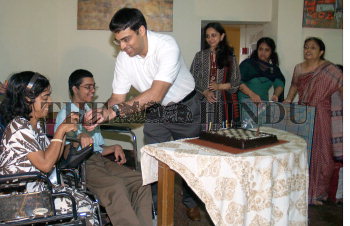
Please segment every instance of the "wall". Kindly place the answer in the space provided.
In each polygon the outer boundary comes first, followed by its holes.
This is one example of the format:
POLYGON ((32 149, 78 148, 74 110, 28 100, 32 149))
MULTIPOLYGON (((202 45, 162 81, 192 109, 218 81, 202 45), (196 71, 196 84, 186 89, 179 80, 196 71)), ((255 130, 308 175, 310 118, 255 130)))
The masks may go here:
POLYGON ((257 41, 264 35, 264 27, 266 27, 262 24, 248 24, 246 25, 241 25, 241 40, 240 45, 241 43, 241 48, 245 47, 249 48, 248 54, 244 54, 240 53, 240 60, 239 64, 241 62, 250 56, 250 55, 254 50, 256 46, 257 41))
POLYGON ((243 0, 220 0, 218 5, 218 1, 206 0, 174 0, 174 29, 173 34, 183 51, 183 55, 187 64, 190 65, 196 52, 200 50, 201 22, 202 20, 206 21, 210 21, 214 20, 219 21, 226 21, 243 22, 247 21, 256 22, 267 22, 271 20, 271 0, 251 0, 247 1, 243 0))
POLYGON ((306 28, 302 28, 302 20, 303 0, 297 0, 293 1, 287 0, 273 0, 273 7, 272 22, 266 26, 266 33, 263 35, 268 35, 268 31, 274 34, 280 61, 280 67, 286 78, 286 88, 285 95, 287 95, 293 73, 294 67, 297 64, 303 61, 303 43, 306 38, 312 36, 320 37, 325 42, 326 48, 326 59, 338 64, 343 64, 343 30, 337 29, 326 29, 306 28))
MULTIPOLYGON (((111 84, 114 67, 114 59, 116 51, 110 42, 111 35, 110 31, 82 30, 76 30, 77 16, 77 0, 67 0, 63 1, 51 0, 0 0, 0 81, 6 80, 10 74, 23 70, 34 70, 48 76, 52 82, 54 100, 65 101, 69 98, 66 81, 70 73, 77 68, 84 68, 92 71, 99 87, 97 101, 105 102, 112 92, 111 84)), ((182 50, 183 55, 188 66, 190 65, 195 53, 200 49, 200 42, 201 20, 211 20, 256 23, 254 22, 265 23, 264 35, 269 35, 276 39, 278 51, 281 59, 281 68, 289 82, 295 64, 302 61, 302 47, 304 38, 311 35, 322 37, 327 46, 327 59, 337 63, 342 63, 342 30, 320 29, 302 29, 301 24, 303 0, 297 0, 220 0, 216 1, 208 0, 174 0, 173 19, 173 32, 169 33, 176 38, 182 50)), ((141 126, 136 132, 140 142, 143 138, 141 126)), ((139 147, 144 143, 139 142, 139 147)))

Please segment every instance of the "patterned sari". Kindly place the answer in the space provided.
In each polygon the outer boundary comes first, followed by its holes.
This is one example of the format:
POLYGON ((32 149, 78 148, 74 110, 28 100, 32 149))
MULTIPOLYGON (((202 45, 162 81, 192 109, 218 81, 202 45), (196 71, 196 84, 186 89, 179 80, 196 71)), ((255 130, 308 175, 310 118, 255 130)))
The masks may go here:
POLYGON ((313 71, 306 73, 301 73, 301 64, 299 64, 295 67, 293 76, 292 85, 296 85, 299 96, 299 104, 314 106, 316 107, 316 112, 314 130, 310 168, 309 197, 309 203, 313 203, 317 200, 322 200, 328 197, 327 196, 334 167, 333 156, 333 150, 331 140, 332 136, 331 115, 331 96, 343 86, 343 76, 341 71, 333 64, 329 62, 325 62, 313 71))
POLYGON ((211 54, 210 48, 197 53, 194 58, 191 67, 191 72, 194 77, 196 86, 195 87, 198 92, 199 90, 199 98, 201 102, 201 120, 202 130, 208 130, 210 125, 213 130, 232 125, 239 121, 239 112, 236 92, 238 89, 240 82, 240 75, 239 68, 237 64, 235 56, 231 56, 230 63, 231 61, 231 67, 218 68, 212 53, 211 54), (231 83, 231 89, 224 91, 215 91, 217 102, 213 103, 209 103, 201 93, 208 88, 211 81, 219 84, 224 83, 231 83))

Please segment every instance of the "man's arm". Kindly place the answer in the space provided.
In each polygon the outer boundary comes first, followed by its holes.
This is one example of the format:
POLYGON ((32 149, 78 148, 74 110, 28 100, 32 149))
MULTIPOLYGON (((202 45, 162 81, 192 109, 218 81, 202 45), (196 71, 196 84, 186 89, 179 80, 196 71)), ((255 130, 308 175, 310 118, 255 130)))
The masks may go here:
POLYGON ((147 90, 130 100, 125 102, 126 94, 113 94, 108 101, 108 108, 98 109, 95 111, 90 111, 85 114, 85 123, 84 128, 91 132, 97 125, 106 121, 114 119, 117 113, 112 110, 111 106, 118 104, 120 112, 120 116, 124 116, 138 112, 152 105, 152 104, 161 102, 170 88, 171 84, 167 82, 162 81, 154 80, 150 89, 147 90))
MULTIPOLYGON (((156 80, 154 80, 152 84, 151 88, 143 92, 131 100, 125 101, 126 97, 126 94, 112 94, 111 98, 108 101, 108 105, 109 107, 107 112, 110 120, 116 117, 115 113, 110 107, 118 103, 120 110, 120 114, 122 117, 126 115, 132 114, 143 110, 155 103, 160 103, 163 99, 170 88, 171 84, 167 82, 156 80)), ((107 115, 105 112, 104 117, 107 115)))
MULTIPOLYGON (((154 80, 151 86, 151 88, 145 91, 134 98, 130 100, 125 102, 126 105, 133 106, 136 102, 139 106, 138 112, 139 111, 143 110, 146 108, 155 103, 159 103, 162 101, 169 89, 172 84, 167 82, 156 80, 154 80)), ((123 109, 121 109, 121 113, 123 113, 123 109)))
POLYGON ((116 164, 122 165, 126 163, 126 159, 125 154, 121 146, 119 145, 112 145, 110 146, 104 146, 103 149, 102 156, 104 156, 112 154, 114 155, 115 159, 114 161, 118 163, 116 164))
MULTIPOLYGON (((179 72, 180 68, 180 51, 174 39, 170 38, 167 42, 171 44, 165 45, 158 54, 159 62, 157 74, 154 77, 154 79, 150 88, 131 100, 125 101, 125 94, 121 95, 115 94, 112 95, 108 102, 108 108, 100 109, 96 109, 97 115, 91 111, 85 114, 86 125, 83 126, 89 131, 93 129, 96 125, 105 121, 114 119, 117 116, 115 111, 113 111, 111 107, 116 104, 118 104, 115 109, 119 109, 120 116, 123 116, 141 111, 151 105, 162 101, 179 72)), ((121 69, 123 66, 117 58, 115 73, 120 74, 124 73, 121 69)), ((118 90, 118 87, 113 87, 113 89, 118 90)), ((125 84, 129 87, 130 83, 125 84)), ((120 87, 121 83, 117 83, 120 87)))
POLYGON ((112 93, 111 97, 108 99, 107 103, 109 107, 115 105, 115 104, 119 104, 125 101, 126 99, 127 94, 116 94, 112 93))

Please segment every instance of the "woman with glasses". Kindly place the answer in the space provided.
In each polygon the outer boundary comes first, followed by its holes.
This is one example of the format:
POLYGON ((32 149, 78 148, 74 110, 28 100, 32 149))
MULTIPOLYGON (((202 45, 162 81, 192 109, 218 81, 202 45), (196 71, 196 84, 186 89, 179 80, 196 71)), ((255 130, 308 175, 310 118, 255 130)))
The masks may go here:
POLYGON ((240 78, 239 70, 233 50, 228 44, 225 31, 221 24, 214 22, 206 25, 203 31, 204 49, 197 53, 194 58, 191 67, 191 72, 195 80, 195 89, 200 92, 201 108, 201 118, 202 130, 217 129, 224 127, 230 126, 238 121, 238 113, 236 93, 239 86, 240 78))
MULTIPOLYGON (((4 99, 0 106, 0 113, 7 125, 1 140, 0 153, 0 175, 6 175, 29 172, 39 172, 51 174, 50 178, 55 182, 55 174, 53 174, 55 165, 62 155, 65 137, 66 133, 77 129, 76 125, 79 115, 73 114, 66 118, 65 122, 57 130, 54 135, 53 139, 49 140, 44 132, 44 129, 40 120, 47 116, 51 102, 51 87, 47 78, 37 73, 29 71, 25 71, 12 75, 9 81, 4 99)), ((53 189, 58 192, 63 191, 71 193, 75 198, 77 202, 79 215, 86 219, 88 225, 95 225, 98 221, 94 214, 94 204, 87 196, 71 188, 56 184, 53 189)), ((61 213, 71 210, 71 201, 65 198, 56 198, 55 202, 56 212, 61 213)), ((39 182, 27 183, 27 191, 32 192, 43 191, 44 185, 39 182)))

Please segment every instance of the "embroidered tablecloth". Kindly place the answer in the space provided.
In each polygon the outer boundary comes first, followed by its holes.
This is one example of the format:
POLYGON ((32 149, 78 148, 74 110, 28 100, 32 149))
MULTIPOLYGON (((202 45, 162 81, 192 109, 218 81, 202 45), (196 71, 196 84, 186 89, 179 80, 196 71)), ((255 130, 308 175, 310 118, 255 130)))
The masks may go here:
POLYGON ((215 225, 291 225, 307 225, 308 213, 307 195, 308 185, 307 144, 302 138, 287 132, 267 127, 261 127, 261 131, 277 135, 278 139, 289 141, 286 143, 239 154, 233 154, 179 140, 143 146, 141 150, 141 165, 143 180, 143 184, 148 184, 158 180, 158 160, 166 164, 177 173, 182 176, 192 189, 205 204, 207 211, 215 225))

